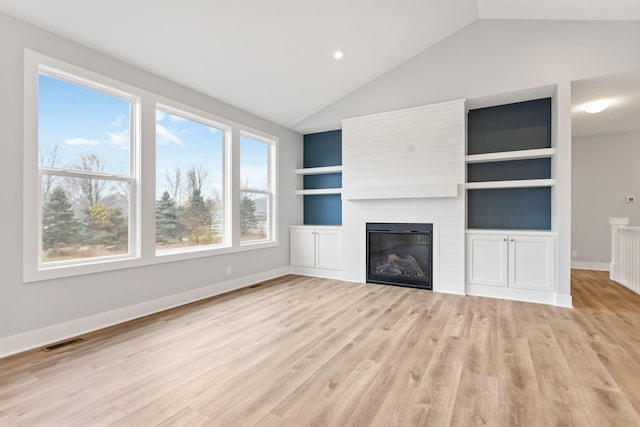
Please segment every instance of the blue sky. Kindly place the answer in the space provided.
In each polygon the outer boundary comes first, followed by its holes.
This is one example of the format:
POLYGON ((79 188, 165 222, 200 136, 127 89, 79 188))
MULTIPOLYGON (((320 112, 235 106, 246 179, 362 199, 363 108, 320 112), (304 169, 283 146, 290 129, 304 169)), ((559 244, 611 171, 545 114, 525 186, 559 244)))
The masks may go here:
MULTIPOLYGON (((102 159, 105 166, 104 172, 119 174, 128 174, 129 164, 130 138, 129 134, 130 102, 121 98, 44 75, 39 75, 39 146, 41 162, 46 160, 48 155, 57 145, 59 157, 56 167, 67 167, 77 163, 83 154, 96 154, 102 159)), ((190 166, 203 167, 208 171, 205 186, 205 195, 210 198, 216 190, 221 195, 222 181, 223 132, 216 128, 163 111, 158 109, 156 116, 156 154, 157 196, 161 195, 166 185, 165 173, 179 167, 184 171, 190 166)), ((254 188, 267 189, 268 146, 243 135, 241 139, 241 182, 254 188)))

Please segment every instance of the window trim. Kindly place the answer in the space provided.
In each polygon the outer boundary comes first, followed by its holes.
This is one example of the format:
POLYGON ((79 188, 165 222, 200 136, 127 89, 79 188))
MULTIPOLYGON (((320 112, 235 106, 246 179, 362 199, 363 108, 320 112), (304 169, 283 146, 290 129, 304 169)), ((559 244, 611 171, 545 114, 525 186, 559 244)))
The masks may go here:
MULTIPOLYGON (((201 253, 205 256, 210 256, 233 247, 232 240, 232 209, 230 198, 233 191, 231 184, 231 150, 233 127, 214 115, 177 102, 166 99, 156 98, 154 112, 161 111, 174 115, 208 126, 224 130, 223 151, 223 166, 222 181, 223 194, 222 198, 224 207, 223 218, 223 240, 221 244, 205 245, 199 245, 181 248, 158 251, 155 246, 155 220, 153 224, 154 257, 163 260, 177 260, 193 258, 197 254, 201 253)), ((157 154, 155 150, 157 146, 157 136, 154 131, 154 164, 156 165, 157 154)), ((157 190, 157 181, 154 181, 154 196, 157 190)), ((157 179, 157 170, 155 175, 157 179)))
MULTIPOLYGON (((268 147, 268 190, 249 188, 238 188, 239 195, 244 192, 268 194, 268 216, 269 222, 267 232, 267 238, 258 240, 240 241, 239 244, 241 247, 254 248, 257 246, 265 247, 277 244, 277 199, 276 191, 278 187, 277 184, 277 152, 279 140, 275 137, 243 126, 239 131, 239 146, 242 136, 261 142, 266 143, 268 147)), ((241 167, 237 170, 240 174, 241 167)))
MULTIPOLYGON (((278 183, 278 137, 200 109, 125 83, 86 69, 28 49, 24 49, 23 135, 23 283, 30 284, 53 279, 125 269, 241 252, 279 246, 277 209, 279 202, 277 197, 278 183), (92 258, 87 263, 67 265, 47 265, 45 269, 39 268, 42 241, 40 226, 34 227, 42 219, 41 186, 41 169, 39 165, 38 138, 38 76, 41 69, 60 71, 64 80, 66 74, 88 80, 87 87, 113 94, 133 96, 136 100, 131 112, 131 177, 107 174, 108 179, 133 180, 131 186, 129 228, 130 240, 129 255, 92 258), (176 110, 181 114, 193 114, 196 118, 203 118, 220 128, 228 129, 225 150, 225 220, 227 246, 194 246, 195 250, 185 250, 179 253, 155 253, 155 193, 156 189, 155 114, 157 106, 176 110), (239 199, 241 190, 239 180, 239 155, 240 135, 244 135, 270 144, 270 161, 271 215, 269 240, 239 242, 239 207, 235 205, 239 199)), ((65 174, 76 174, 70 170, 50 168, 45 172, 65 174)), ((60 78, 57 73, 51 77, 60 78)), ((77 84, 77 79, 70 81, 77 84)))
POLYGON ((141 265, 140 252, 140 222, 139 215, 141 203, 138 188, 140 169, 140 155, 141 135, 139 127, 142 97, 134 94, 139 92, 136 88, 102 75, 39 53, 25 49, 24 54, 24 105, 23 130, 24 134, 23 163, 23 277, 24 283, 132 267, 141 265), (130 161, 129 176, 88 172, 87 175, 72 169, 61 169, 41 167, 39 163, 38 120, 38 79, 41 74, 131 101, 130 118, 130 161), (79 261, 43 263, 41 258, 42 244, 42 219, 41 180, 43 172, 63 176, 84 176, 91 175, 98 179, 117 180, 130 179, 129 216, 129 238, 127 254, 99 257, 79 261))

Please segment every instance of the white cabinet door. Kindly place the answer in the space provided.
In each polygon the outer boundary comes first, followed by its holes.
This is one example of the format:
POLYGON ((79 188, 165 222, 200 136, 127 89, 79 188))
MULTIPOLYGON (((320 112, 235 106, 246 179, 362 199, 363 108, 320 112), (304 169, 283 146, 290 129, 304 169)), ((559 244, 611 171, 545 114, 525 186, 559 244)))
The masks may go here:
POLYGON ((342 245, 341 236, 341 231, 338 229, 318 229, 316 232, 316 267, 320 269, 341 270, 341 249, 342 245))
POLYGON ((477 234, 479 235, 467 234, 467 283, 481 285, 503 286, 508 286, 508 273, 507 254, 508 244, 506 235, 493 235, 477 234))
POLYGON ((313 229, 303 228, 290 228, 290 264, 293 266, 315 268, 315 235, 313 229))
POLYGON ((554 261, 555 257, 554 248, 554 241, 553 237, 540 236, 509 235, 509 286, 516 288, 535 290, 554 290, 554 261))

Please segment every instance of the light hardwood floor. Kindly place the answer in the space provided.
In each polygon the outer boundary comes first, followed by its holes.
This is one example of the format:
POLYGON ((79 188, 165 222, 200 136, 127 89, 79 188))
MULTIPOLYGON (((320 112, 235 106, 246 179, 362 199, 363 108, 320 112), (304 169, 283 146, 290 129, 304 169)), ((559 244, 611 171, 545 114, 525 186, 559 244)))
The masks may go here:
POLYGON ((461 297, 405 288, 291 276, 90 334, 84 342, 47 353, 37 350, 0 360, 0 426, 305 426, 415 426, 640 426, 640 297, 608 280, 605 272, 573 271, 574 309, 474 297, 461 297))

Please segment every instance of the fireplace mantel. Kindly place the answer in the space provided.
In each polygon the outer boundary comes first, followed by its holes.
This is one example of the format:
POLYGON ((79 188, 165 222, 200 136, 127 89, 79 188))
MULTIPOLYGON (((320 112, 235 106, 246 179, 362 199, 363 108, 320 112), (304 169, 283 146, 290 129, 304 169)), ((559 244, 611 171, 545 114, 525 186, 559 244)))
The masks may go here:
POLYGON ((342 191, 342 200, 372 200, 395 199, 410 199, 433 198, 454 198, 458 196, 458 184, 454 183, 440 183, 438 184, 397 185, 370 187, 359 187, 353 188, 345 187, 342 191))

